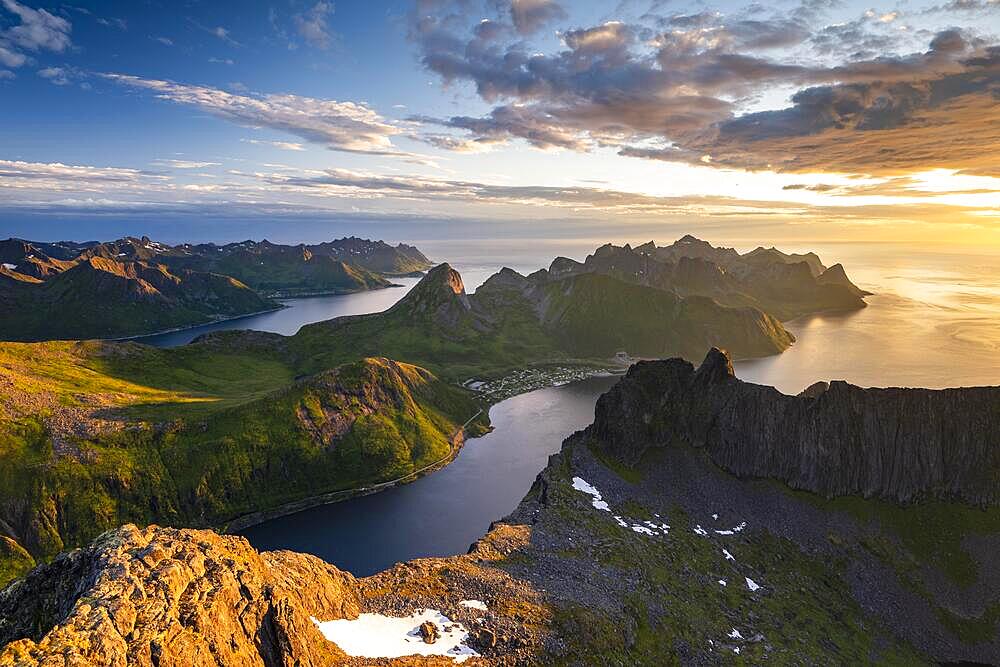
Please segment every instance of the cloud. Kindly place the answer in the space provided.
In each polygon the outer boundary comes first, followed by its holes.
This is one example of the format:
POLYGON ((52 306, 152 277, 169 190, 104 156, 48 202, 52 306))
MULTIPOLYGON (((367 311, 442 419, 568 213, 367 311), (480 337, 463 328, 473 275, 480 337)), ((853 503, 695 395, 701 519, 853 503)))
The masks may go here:
POLYGON ((248 143, 254 145, 268 145, 282 150, 293 151, 302 151, 306 150, 303 144, 293 142, 271 141, 252 139, 241 139, 242 142, 248 143))
POLYGON ((174 46, 174 41, 169 38, 161 36, 152 38, 156 41, 166 46, 174 46))
POLYGON ((410 156, 399 151, 392 145, 391 138, 402 131, 363 103, 334 101, 287 94, 236 94, 211 87, 185 84, 112 73, 99 75, 120 85, 151 91, 160 99, 195 107, 220 118, 248 127, 267 127, 292 134, 312 143, 320 144, 332 150, 380 155, 410 156))
POLYGON ((308 10, 295 16, 294 23, 297 31, 309 45, 322 50, 328 49, 332 44, 334 37, 328 25, 328 18, 334 13, 334 6, 332 2, 318 2, 308 10))
POLYGON ((963 12, 968 12, 985 13, 993 11, 1000 11, 1000 0, 952 0, 944 4, 934 6, 924 9, 922 13, 927 14, 946 12, 950 13, 963 12))
POLYGON ((0 80, 11 80, 17 77, 14 72, 7 70, 0 70, 0 80))
POLYGON ((66 69, 58 67, 49 67, 39 70, 37 73, 39 76, 48 80, 52 83, 59 86, 63 86, 71 83, 70 74, 66 69))
POLYGON ((69 165, 61 163, 37 163, 0 159, 0 188, 19 189, 30 187, 42 190, 75 190, 114 186, 126 186, 137 185, 144 181, 153 182, 162 181, 162 177, 135 169, 112 167, 100 167, 85 165, 69 165))
POLYGON ((128 24, 125 19, 117 18, 98 18, 97 23, 106 27, 114 27, 123 31, 128 31, 128 24))
MULTIPOLYGON (((474 0, 434 3, 411 19, 410 38, 417 43, 423 65, 449 85, 467 81, 492 109, 480 117, 418 118, 423 122, 465 131, 470 139, 497 142, 522 139, 535 146, 585 151, 604 146, 620 147, 622 155, 746 168, 833 168, 805 138, 821 133, 836 135, 838 155, 860 147, 850 165, 875 171, 919 168, 924 151, 918 151, 908 135, 887 133, 921 121, 923 111, 933 111, 934 118, 921 126, 939 151, 935 166, 981 169, 983 158, 967 151, 968 137, 985 137, 988 147, 996 130, 986 120, 985 109, 995 104, 995 68, 988 43, 955 28, 934 33, 925 50, 893 56, 889 48, 913 41, 909 33, 891 38, 876 31, 898 19, 894 13, 874 13, 846 26, 829 26, 813 33, 803 17, 819 15, 829 3, 815 2, 781 17, 727 16, 714 12, 656 17, 652 26, 616 21, 559 32, 562 47, 550 53, 538 52, 523 37, 497 38, 503 30, 492 30, 489 40, 482 37, 474 0), (790 109, 746 114, 748 106, 774 88, 798 86, 790 109), (774 51, 791 47, 813 53, 813 58, 778 59, 774 51), (875 145, 877 139, 905 142, 906 146, 875 145), (850 43, 855 53, 833 52, 850 43), (943 111, 945 104, 956 113, 949 119, 943 111), (740 148, 753 141, 753 151, 740 148)), ((466 148, 462 142, 435 140, 440 147, 466 148)))
POLYGON ((153 164, 160 166, 166 166, 178 169, 199 169, 212 166, 218 166, 221 164, 217 162, 194 161, 171 159, 158 159, 153 161, 153 164))
POLYGON ((513 24, 520 34, 532 34, 553 21, 566 19, 568 15, 560 5, 553 0, 511 0, 510 7, 510 13, 513 24))
POLYGON ((0 31, 0 65, 12 68, 20 67, 29 60, 25 52, 47 51, 61 53, 71 46, 70 34, 72 26, 66 19, 54 15, 43 9, 33 9, 13 0, 0 0, 0 7, 17 17, 19 24, 0 31))
MULTIPOLYGON (((1000 127, 995 120, 1000 97, 1000 46, 961 59, 958 72, 946 66, 938 76, 932 69, 895 81, 874 80, 805 89, 793 95, 790 108, 749 114, 720 123, 713 132, 684 146, 690 155, 710 154, 713 164, 794 171, 822 170, 867 173, 894 173, 935 168, 964 170, 971 173, 999 175, 1000 167, 994 158, 1000 151, 1000 127)), ((935 40, 936 48, 957 49, 950 35, 939 35, 935 40)))
POLYGON ((208 60, 209 63, 216 64, 222 64, 231 66, 235 64, 234 60, 228 58, 224 58, 210 57, 208 60))
POLYGON ((928 188, 916 178, 842 185, 833 193, 812 193, 809 197, 839 196, 837 205, 714 196, 657 196, 602 187, 577 186, 515 185, 341 169, 301 170, 283 165, 260 165, 274 171, 264 172, 229 171, 206 183, 197 173, 158 173, 126 168, 0 160, 0 218, 23 222, 27 216, 47 216, 54 220, 76 220, 79 215, 94 215, 105 221, 117 215, 153 220, 155 216, 180 215, 201 225, 211 217, 279 219, 317 216, 326 220, 360 208, 377 215, 435 220, 483 215, 488 219, 530 220, 531 229, 544 219, 558 219, 586 231, 590 220, 606 232, 616 218, 634 232, 641 220, 659 226, 671 222, 728 225, 748 233, 758 233, 762 225, 773 225, 767 232, 788 230, 787 221, 794 221, 798 230, 812 223, 827 231, 830 224, 859 225, 870 232, 874 221, 895 238, 913 229, 952 234, 952 230, 990 230, 1000 234, 1000 218, 990 196, 997 191, 992 180, 966 178, 956 190, 986 192, 976 201, 989 203, 945 205, 920 191, 928 188), (872 205, 862 195, 890 193, 894 189, 907 198, 898 203, 872 205))

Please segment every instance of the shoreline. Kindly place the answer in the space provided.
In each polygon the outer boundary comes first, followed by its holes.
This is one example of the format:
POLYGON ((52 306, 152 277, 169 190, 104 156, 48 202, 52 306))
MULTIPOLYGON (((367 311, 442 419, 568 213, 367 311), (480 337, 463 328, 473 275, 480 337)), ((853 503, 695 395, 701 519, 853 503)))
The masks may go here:
POLYGON ((271 509, 247 513, 239 516, 230 521, 220 524, 216 528, 221 534, 234 534, 239 531, 311 508, 345 501, 377 493, 406 484, 411 483, 447 466, 455 460, 466 442, 465 429, 486 410, 487 413, 492 406, 488 405, 482 408, 461 426, 452 438, 452 448, 446 456, 398 478, 356 488, 328 492, 283 504, 271 509))
POLYGON ((543 386, 531 386, 522 391, 505 397, 499 401, 491 401, 484 397, 486 405, 463 425, 460 430, 454 437, 463 436, 446 457, 399 478, 351 489, 343 489, 320 494, 285 503, 273 508, 242 514, 227 522, 223 522, 214 526, 217 531, 224 534, 232 534, 263 523, 315 507, 339 503, 374 494, 414 482, 450 465, 459 455, 466 442, 464 435, 465 428, 483 412, 487 412, 500 403, 511 398, 543 389, 564 386, 596 377, 602 377, 624 375, 626 368, 617 373, 595 368, 593 373, 570 382, 561 382, 555 379, 543 386))
MULTIPOLYGON (((190 325, 165 329, 152 332, 121 337, 103 338, 97 338, 92 340, 109 341, 113 342, 134 341, 145 338, 173 333, 178 333, 210 325, 236 321, 242 319, 280 311, 293 307, 287 304, 281 303, 276 307, 239 315, 231 316, 190 325)), ((406 287, 404 285, 394 283, 389 285, 366 289, 351 291, 328 291, 297 295, 279 296, 268 296, 267 298, 275 299, 292 300, 327 297, 332 296, 346 296, 393 288, 406 287)))
POLYGON ((573 381, 565 382, 555 379, 542 386, 529 386, 523 391, 504 397, 499 401, 492 401, 483 395, 484 407, 465 423, 453 438, 461 437, 447 456, 399 478, 355 488, 327 492, 282 504, 273 508, 242 514, 227 522, 223 522, 214 526, 220 533, 231 534, 285 516, 316 507, 342 502, 388 490, 395 487, 414 482, 443 468, 452 463, 458 457, 466 441, 464 433, 469 424, 484 412, 488 413, 495 405, 514 397, 543 389, 563 386, 595 377, 624 375, 625 369, 618 373, 610 372, 607 368, 601 369, 593 368, 594 372, 573 381))
POLYGON ((229 322, 264 314, 276 312, 291 307, 283 304, 277 307, 234 316, 226 317, 196 324, 191 325, 160 330, 153 332, 122 337, 106 338, 98 338, 90 340, 108 341, 112 342, 135 341, 139 339, 172 333, 176 333, 190 330, 209 325, 229 322))

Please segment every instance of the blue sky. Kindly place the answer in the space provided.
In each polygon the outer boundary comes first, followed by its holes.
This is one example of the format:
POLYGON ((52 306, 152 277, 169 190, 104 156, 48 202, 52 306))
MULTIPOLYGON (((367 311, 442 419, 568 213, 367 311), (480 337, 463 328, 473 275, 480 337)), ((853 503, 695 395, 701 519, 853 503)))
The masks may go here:
POLYGON ((996 0, 913 0, 882 5, 832 0, 753 5, 745 2, 496 0, 367 2, 80 2, 72 4, 0 0, 0 235, 38 231, 48 237, 99 236, 153 229, 220 237, 278 221, 341 229, 382 222, 397 236, 421 238, 445 221, 485 233, 535 226, 556 235, 607 226, 619 238, 624 230, 728 229, 730 234, 804 238, 900 237, 1000 241, 1000 167, 989 156, 1000 148, 996 122, 1000 85, 1000 3, 996 0))

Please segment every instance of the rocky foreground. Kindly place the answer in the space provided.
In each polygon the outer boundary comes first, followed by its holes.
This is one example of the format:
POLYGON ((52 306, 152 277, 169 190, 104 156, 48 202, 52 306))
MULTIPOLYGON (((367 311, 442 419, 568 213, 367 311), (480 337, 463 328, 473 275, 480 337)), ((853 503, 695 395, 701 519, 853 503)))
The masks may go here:
POLYGON ((513 514, 495 525, 465 556, 414 561, 359 580, 311 556, 286 552, 257 553, 243 539, 201 531, 126 526, 105 534, 89 547, 61 555, 0 593, 0 665, 438 665, 463 661, 469 665, 927 664, 966 661, 992 665, 1000 653, 1000 565, 1000 510, 974 478, 948 476, 956 469, 996 475, 996 389, 883 394, 845 387, 788 397, 734 379, 726 356, 713 351, 699 369, 678 361, 639 364, 600 402, 594 426, 567 439, 513 514), (828 467, 836 479, 838 447, 864 458, 861 490, 882 500, 806 483, 828 467), (937 417, 924 437, 878 438, 893 418, 905 423, 913 399, 937 417), (785 463, 774 469, 731 469, 726 453, 739 447, 760 466, 779 459, 760 448, 770 441, 785 463), (907 485, 869 484, 879 460, 888 480, 901 467, 917 465, 922 475, 906 475, 907 485), (955 422, 976 426, 976 438, 963 439, 945 427, 955 422), (851 439, 829 425, 856 424, 851 439), (373 626, 381 629, 374 642, 364 639, 373 626), (919 466, 935 452, 939 466, 919 466), (842 410, 852 410, 850 420, 833 418, 842 410), (891 493, 915 499, 902 505, 891 493))

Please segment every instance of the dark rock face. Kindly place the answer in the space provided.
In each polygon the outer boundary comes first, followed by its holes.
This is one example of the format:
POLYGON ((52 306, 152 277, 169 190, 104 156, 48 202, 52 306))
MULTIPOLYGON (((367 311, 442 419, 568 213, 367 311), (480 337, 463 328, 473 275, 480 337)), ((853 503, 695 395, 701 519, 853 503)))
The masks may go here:
POLYGON ((928 496, 951 498, 975 505, 1000 505, 1000 386, 938 390, 893 388, 865 389, 840 381, 810 388, 798 396, 786 396, 773 388, 740 381, 734 376, 728 354, 714 348, 698 369, 680 359, 639 363, 632 367, 625 378, 598 401, 595 422, 587 431, 610 455, 634 465, 648 449, 682 442, 705 449, 715 464, 740 477, 775 477, 794 487, 829 496, 856 494, 905 502, 928 496))

